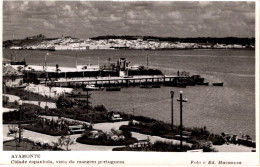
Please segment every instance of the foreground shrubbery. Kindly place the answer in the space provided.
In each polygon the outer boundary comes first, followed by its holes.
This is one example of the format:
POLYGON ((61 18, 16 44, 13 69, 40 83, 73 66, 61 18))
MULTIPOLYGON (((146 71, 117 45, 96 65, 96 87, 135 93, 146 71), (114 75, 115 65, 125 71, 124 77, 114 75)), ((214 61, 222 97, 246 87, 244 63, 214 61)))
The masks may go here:
MULTIPOLYGON (((37 118, 38 117, 36 113, 41 110, 43 110, 38 106, 28 104, 24 104, 21 111, 21 119, 22 123, 27 123, 35 121, 37 118)), ((20 112, 19 114, 19 109, 12 111, 3 113, 3 122, 4 124, 17 123, 19 122, 20 112)), ((13 105, 18 107, 18 104, 15 104, 13 105)))
POLYGON ((141 147, 130 147, 130 146, 118 148, 114 148, 113 151, 147 151, 166 152, 186 152, 190 150, 193 150, 202 149, 203 152, 214 152, 216 151, 212 146, 211 142, 200 142, 196 144, 192 145, 190 145, 184 144, 181 151, 181 149, 180 144, 175 144, 171 142, 161 141, 157 141, 153 144, 150 143, 141 147))
MULTIPOLYGON (((123 125, 119 128, 122 130, 132 131, 146 134, 159 136, 171 139, 175 139, 179 140, 181 138, 178 136, 180 133, 180 127, 176 126, 174 126, 171 130, 171 125, 160 121, 152 120, 151 118, 151 122, 147 121, 145 123, 143 122, 138 122, 130 121, 128 125, 123 125)), ((185 131, 189 133, 188 138, 183 138, 187 143, 196 144, 200 141, 210 141, 214 144, 221 145, 225 143, 225 140, 219 136, 214 134, 210 134, 206 127, 202 128, 189 128, 183 127, 183 131, 185 131)))
POLYGON ((131 144, 137 142, 137 139, 133 138, 131 133, 126 131, 117 130, 111 129, 111 131, 109 132, 105 132, 98 130, 91 130, 93 131, 88 130, 83 133, 81 137, 76 140, 78 142, 83 144, 98 145, 106 145, 110 146, 121 145, 126 145, 131 144))
POLYGON ((30 139, 23 139, 19 147, 18 144, 18 140, 16 139, 12 140, 4 141, 3 144, 3 150, 6 151, 63 151, 63 149, 59 147, 58 146, 51 143, 44 143, 28 140, 30 139))
MULTIPOLYGON (((61 119, 57 120, 56 121, 52 119, 52 120, 47 119, 43 118, 39 118, 36 123, 30 124, 24 127, 25 129, 37 132, 54 136, 58 136, 65 135, 69 134, 70 132, 69 126, 78 125, 79 125, 79 123, 75 121, 69 121, 61 119)), ((82 124, 84 125, 84 129, 92 129, 92 126, 88 126, 90 125, 82 124)))

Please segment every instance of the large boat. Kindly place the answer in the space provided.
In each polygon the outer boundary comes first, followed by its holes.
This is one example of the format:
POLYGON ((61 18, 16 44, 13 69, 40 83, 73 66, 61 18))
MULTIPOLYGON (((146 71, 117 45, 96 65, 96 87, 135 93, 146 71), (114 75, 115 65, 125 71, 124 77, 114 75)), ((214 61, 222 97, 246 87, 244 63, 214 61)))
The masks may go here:
POLYGON ((214 86, 223 86, 224 83, 223 82, 215 83, 217 82, 211 84, 214 86))
POLYGON ((103 87, 97 87, 94 85, 86 85, 86 87, 83 87, 83 90, 87 91, 94 90, 102 90, 105 88, 103 87))

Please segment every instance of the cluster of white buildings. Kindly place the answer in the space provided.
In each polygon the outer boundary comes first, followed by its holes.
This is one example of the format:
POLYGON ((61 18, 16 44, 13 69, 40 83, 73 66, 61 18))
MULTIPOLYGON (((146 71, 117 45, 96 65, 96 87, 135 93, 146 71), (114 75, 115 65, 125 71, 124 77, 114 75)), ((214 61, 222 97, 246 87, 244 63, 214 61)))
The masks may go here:
MULTIPOLYGON (((224 49, 230 49, 234 48, 236 49, 243 48, 247 47, 240 44, 223 44, 201 43, 186 43, 176 42, 164 41, 148 40, 138 39, 134 40, 118 39, 96 40, 87 39, 85 40, 68 37, 64 37, 57 39, 48 41, 44 41, 40 43, 35 45, 19 46, 14 46, 9 49, 44 49, 55 50, 86 50, 91 49, 89 50, 98 49, 153 49, 151 50, 160 49, 204 49, 206 48, 211 49, 215 48, 224 49)), ((250 44, 249 48, 254 48, 254 46, 250 44)))

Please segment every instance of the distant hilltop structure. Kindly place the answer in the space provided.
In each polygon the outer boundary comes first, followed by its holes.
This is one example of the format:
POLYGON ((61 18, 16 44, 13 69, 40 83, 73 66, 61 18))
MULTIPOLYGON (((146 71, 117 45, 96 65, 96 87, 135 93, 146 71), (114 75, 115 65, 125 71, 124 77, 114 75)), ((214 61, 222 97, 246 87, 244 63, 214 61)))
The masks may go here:
POLYGON ((74 38, 70 36, 58 38, 46 38, 44 35, 40 34, 39 35, 30 37, 20 40, 9 40, 3 42, 3 47, 11 49, 44 50, 54 51, 57 50, 85 50, 106 49, 104 50, 113 49, 145 49, 150 50, 173 49, 247 49, 245 48, 254 49, 255 47, 255 38, 238 38, 234 37, 220 38, 205 37, 191 38, 162 37, 146 36, 101 36, 88 39, 80 39, 74 38))

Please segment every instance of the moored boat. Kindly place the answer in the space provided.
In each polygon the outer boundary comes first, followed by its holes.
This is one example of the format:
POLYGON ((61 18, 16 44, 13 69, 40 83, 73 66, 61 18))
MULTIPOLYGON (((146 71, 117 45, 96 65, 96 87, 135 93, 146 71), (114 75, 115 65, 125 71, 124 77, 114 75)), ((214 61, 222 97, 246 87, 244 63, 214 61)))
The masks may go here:
POLYGON ((201 82, 203 83, 198 82, 197 85, 203 85, 208 86, 209 84, 209 82, 201 82))
POLYGON ((219 83, 216 82, 211 84, 214 86, 223 86, 224 83, 223 82, 219 82, 219 83))
POLYGON ((105 88, 103 87, 97 87, 94 85, 86 85, 86 87, 83 87, 84 92, 85 91, 98 90, 102 90, 105 88))

